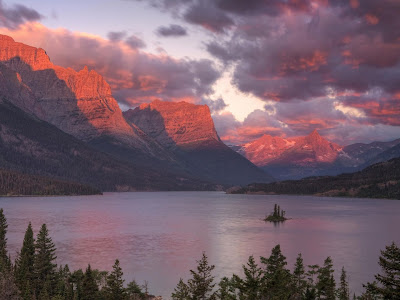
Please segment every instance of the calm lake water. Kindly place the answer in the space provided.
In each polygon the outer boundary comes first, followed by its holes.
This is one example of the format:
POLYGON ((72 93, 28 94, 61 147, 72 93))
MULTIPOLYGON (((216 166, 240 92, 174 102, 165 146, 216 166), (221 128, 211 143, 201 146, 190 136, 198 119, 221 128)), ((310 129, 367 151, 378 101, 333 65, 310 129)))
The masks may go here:
POLYGON ((23 235, 30 220, 36 234, 42 223, 46 223, 57 248, 57 264, 69 264, 71 269, 85 268, 89 262, 94 268, 110 270, 116 258, 120 259, 126 280, 134 279, 140 283, 148 281, 151 292, 168 298, 181 277, 188 278, 190 268, 194 268, 203 251, 207 253, 211 263, 216 265, 215 273, 216 277, 229 276, 233 273, 241 273, 241 266, 251 255, 268 257, 271 249, 279 243, 291 269, 298 253, 302 253, 306 264, 322 264, 327 255, 333 258, 337 279, 342 265, 349 273, 351 290, 359 293, 362 289, 362 284, 373 279, 373 275, 379 271, 378 260, 380 250, 393 241, 400 244, 400 201, 390 200, 304 197, 297 196, 229 195, 219 192, 151 192, 145 193, 107 193, 103 196, 28 198, 0 198, 0 207, 4 208, 9 225, 8 239, 10 252, 15 255, 22 245, 23 235), (263 222, 262 218, 273 209, 274 203, 278 203, 292 220, 278 226, 263 222))

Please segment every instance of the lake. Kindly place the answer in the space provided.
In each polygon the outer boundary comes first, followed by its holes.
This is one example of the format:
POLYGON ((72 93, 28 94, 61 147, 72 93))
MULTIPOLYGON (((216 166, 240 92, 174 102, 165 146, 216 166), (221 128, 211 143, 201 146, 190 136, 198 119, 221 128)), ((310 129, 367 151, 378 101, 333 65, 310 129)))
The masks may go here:
POLYGON ((8 238, 9 250, 13 256, 20 249, 27 224, 31 221, 36 235, 42 223, 46 223, 57 248, 57 264, 69 264, 70 269, 85 268, 89 262, 93 268, 110 270, 116 258, 120 259, 126 281, 134 278, 140 285, 147 279, 151 293, 168 298, 181 277, 188 279, 189 269, 194 268, 203 251, 207 253, 210 263, 216 264, 215 277, 230 276, 233 272, 241 274, 241 265, 245 263, 250 255, 268 257, 272 248, 279 243, 291 269, 298 253, 302 253, 306 264, 322 264, 327 255, 333 258, 337 280, 342 266, 349 272, 351 291, 359 293, 362 289, 362 283, 373 280, 373 275, 379 271, 378 260, 380 250, 393 241, 400 244, 400 201, 391 200, 335 198, 324 198, 304 196, 230 195, 220 192, 145 192, 141 193, 106 193, 102 196, 56 197, 36 197, 0 198, 0 207, 4 209, 9 225, 8 238), (261 221, 273 209, 274 203, 279 204, 291 220, 277 226, 261 221))

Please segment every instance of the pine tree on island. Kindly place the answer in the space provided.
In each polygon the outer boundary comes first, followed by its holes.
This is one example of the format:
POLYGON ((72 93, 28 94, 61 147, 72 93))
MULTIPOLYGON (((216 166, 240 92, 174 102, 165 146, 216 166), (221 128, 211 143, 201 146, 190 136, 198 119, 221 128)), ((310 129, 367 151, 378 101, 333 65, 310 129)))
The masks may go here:
POLYGON ((277 223, 285 221, 289 219, 285 217, 286 213, 284 210, 281 210, 280 206, 276 204, 274 206, 274 212, 267 216, 264 220, 264 221, 268 222, 272 222, 277 223))

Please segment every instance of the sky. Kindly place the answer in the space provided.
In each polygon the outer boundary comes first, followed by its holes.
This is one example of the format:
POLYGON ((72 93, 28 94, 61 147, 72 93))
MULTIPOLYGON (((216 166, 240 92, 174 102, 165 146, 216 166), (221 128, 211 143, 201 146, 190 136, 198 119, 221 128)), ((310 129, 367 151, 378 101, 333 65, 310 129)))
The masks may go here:
POLYGON ((169 101, 183 101, 209 105, 219 136, 228 144, 240 144, 249 142, 266 134, 285 137, 306 135, 316 129, 329 140, 345 145, 357 142, 387 141, 400 138, 400 17, 400 1, 396 0, 151 0, 86 0, 82 1, 26 0, 7 1, 0 0, 0 33, 10 35, 17 41, 45 49, 53 63, 78 70, 86 65, 103 75, 111 86, 114 96, 124 110, 158 99, 169 101))

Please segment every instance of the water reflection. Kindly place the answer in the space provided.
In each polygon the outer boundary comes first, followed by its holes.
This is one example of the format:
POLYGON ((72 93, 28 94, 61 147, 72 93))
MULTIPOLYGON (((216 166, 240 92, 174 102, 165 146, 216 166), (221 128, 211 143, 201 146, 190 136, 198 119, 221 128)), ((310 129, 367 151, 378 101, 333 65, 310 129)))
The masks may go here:
POLYGON ((58 249, 58 264, 68 263, 72 269, 83 268, 89 263, 96 268, 110 270, 116 258, 120 259, 127 280, 135 279, 140 282, 148 279, 151 291, 168 297, 181 276, 187 278, 189 269, 195 267, 195 260, 200 258, 202 251, 206 251, 211 262, 216 265, 216 276, 223 276, 241 272, 241 265, 246 262, 249 255, 268 256, 272 247, 279 243, 291 268, 298 253, 302 253, 306 264, 322 264, 326 256, 332 256, 337 272, 343 265, 347 268, 351 281, 351 288, 355 291, 360 291, 361 283, 372 279, 378 269, 377 262, 380 249, 392 241, 400 242, 398 230, 400 223, 400 202, 384 200, 334 199, 309 197, 227 195, 215 192, 173 192, 169 193, 111 193, 104 196, 40 198, 0 198, 0 207, 4 208, 9 224, 9 247, 13 256, 21 246, 24 232, 30 220, 36 233, 42 223, 46 223, 58 249), (275 203, 286 209, 288 218, 293 218, 276 226, 261 220, 268 214, 275 203))

